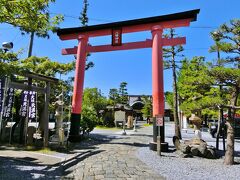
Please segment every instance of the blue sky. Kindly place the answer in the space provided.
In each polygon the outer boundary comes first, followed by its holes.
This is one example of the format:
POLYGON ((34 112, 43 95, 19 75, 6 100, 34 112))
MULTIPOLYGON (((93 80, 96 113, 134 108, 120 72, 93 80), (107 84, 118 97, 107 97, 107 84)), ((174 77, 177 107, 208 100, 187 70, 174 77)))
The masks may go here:
MULTIPOLYGON (((113 0, 89 0, 89 8, 88 12, 89 20, 89 25, 99 24, 125 20, 162 15, 180 12, 195 9, 201 9, 196 22, 192 22, 190 27, 176 29, 179 36, 186 36, 188 43, 184 46, 185 50, 183 53, 188 59, 194 56, 205 56, 208 61, 212 60, 217 57, 215 53, 208 53, 208 49, 213 42, 210 37, 209 33, 214 30, 222 24, 234 18, 239 18, 240 14, 239 8, 240 4, 240 0, 148 0, 123 0, 119 1, 113 0)), ((128 82, 128 94, 151 94, 152 90, 151 69, 151 49, 140 49, 138 50, 109 52, 99 53, 95 53, 90 56, 89 60, 94 62, 95 67, 87 71, 85 75, 85 87, 98 87, 107 96, 110 88, 118 88, 120 83, 124 81, 128 82)), ((33 55, 40 56, 49 56, 53 61, 68 62, 74 59, 73 56, 61 56, 61 48, 73 47, 77 45, 77 41, 61 41, 56 34, 51 34, 50 39, 43 39, 35 38, 33 51, 33 55)), ((50 10, 51 14, 60 13, 65 15, 65 20, 60 26, 61 28, 78 27, 80 24, 78 17, 82 8, 82 0, 57 0, 55 4, 51 5, 50 10)), ((27 57, 27 49, 29 36, 22 36, 19 30, 8 25, 0 24, 0 42, 11 41, 15 44, 13 51, 18 51, 21 47, 24 50, 21 59, 27 57)), ((142 32, 123 35, 123 41, 127 42, 143 40, 147 38, 151 38, 151 32, 142 32)), ((172 91, 172 78, 170 69, 164 72, 164 87, 165 91, 172 91)), ((90 38, 91 45, 110 44, 110 37, 90 38)))

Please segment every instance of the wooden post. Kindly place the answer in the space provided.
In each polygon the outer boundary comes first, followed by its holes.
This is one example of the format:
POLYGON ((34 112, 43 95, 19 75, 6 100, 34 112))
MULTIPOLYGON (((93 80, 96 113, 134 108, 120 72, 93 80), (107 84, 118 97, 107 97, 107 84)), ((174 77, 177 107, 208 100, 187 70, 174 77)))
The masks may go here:
POLYGON ((49 125, 49 113, 48 108, 50 96, 50 82, 48 82, 46 83, 45 94, 45 100, 43 114, 43 126, 44 132, 43 143, 44 147, 47 147, 48 146, 48 142, 49 128, 48 129, 49 125))
POLYGON ((156 117, 153 117, 153 142, 157 142, 157 132, 158 134, 157 130, 156 121, 156 117))
POLYGON ((160 133, 161 135, 161 130, 160 126, 157 127, 159 131, 157 138, 157 153, 160 157, 161 155, 161 138, 160 133))

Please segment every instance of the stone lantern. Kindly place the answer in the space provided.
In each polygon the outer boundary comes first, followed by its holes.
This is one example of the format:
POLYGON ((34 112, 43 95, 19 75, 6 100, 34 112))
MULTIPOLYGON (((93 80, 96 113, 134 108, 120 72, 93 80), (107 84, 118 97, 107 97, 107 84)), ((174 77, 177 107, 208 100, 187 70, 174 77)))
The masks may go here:
POLYGON ((194 114, 193 113, 189 119, 192 123, 194 126, 194 128, 195 136, 200 139, 202 138, 200 128, 202 123, 202 119, 196 115, 194 114))

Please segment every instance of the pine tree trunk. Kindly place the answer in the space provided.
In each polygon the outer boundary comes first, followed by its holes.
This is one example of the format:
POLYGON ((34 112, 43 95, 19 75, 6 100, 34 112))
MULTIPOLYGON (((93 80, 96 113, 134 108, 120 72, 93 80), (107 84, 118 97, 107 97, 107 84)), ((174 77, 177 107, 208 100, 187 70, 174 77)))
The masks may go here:
POLYGON ((28 57, 31 57, 32 55, 33 44, 34 38, 34 32, 31 32, 29 44, 28 55, 28 57))
POLYGON ((231 121, 227 121, 226 123, 227 127, 227 150, 225 154, 224 164, 227 165, 233 165, 234 163, 234 132, 233 123, 231 121))
MULTIPOLYGON (((235 114, 235 109, 231 109, 228 115, 228 120, 226 121, 227 129, 227 149, 225 155, 224 164, 227 165, 233 165, 234 163, 234 130, 233 125, 235 114)), ((236 106, 237 102, 237 98, 238 98, 239 91, 238 87, 235 87, 235 90, 233 90, 231 101, 231 105, 234 106, 236 106)))
POLYGON ((173 54, 172 58, 172 62, 173 68, 172 66, 173 80, 173 107, 174 105, 173 111, 175 127, 175 136, 176 136, 180 139, 182 139, 181 134, 180 128, 180 124, 178 114, 178 97, 177 84, 176 80, 177 82, 176 70, 175 57, 173 54))

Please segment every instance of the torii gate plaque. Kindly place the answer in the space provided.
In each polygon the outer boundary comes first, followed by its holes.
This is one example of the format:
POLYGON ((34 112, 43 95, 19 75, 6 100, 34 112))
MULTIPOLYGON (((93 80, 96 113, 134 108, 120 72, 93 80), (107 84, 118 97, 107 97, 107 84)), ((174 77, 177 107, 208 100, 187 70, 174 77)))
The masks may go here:
MULTIPOLYGON (((164 106, 163 73, 163 57, 162 46, 173 46, 186 43, 186 37, 169 39, 162 37, 163 30, 167 28, 185 27, 190 25, 190 22, 195 21, 200 10, 198 9, 189 11, 166 15, 126 21, 82 27, 59 29, 57 33, 61 40, 70 40, 77 39, 79 43, 77 47, 64 49, 62 51, 63 55, 77 54, 75 77, 72 103, 71 124, 69 138, 70 141, 77 141, 79 136, 80 122, 82 107, 82 100, 84 81, 85 66, 87 53, 104 52, 108 51, 125 50, 145 48, 152 48, 152 85, 153 107, 153 116, 164 116, 164 106), (120 34, 125 33, 130 33, 142 31, 151 31, 152 35, 152 39, 147 39, 146 41, 123 43, 118 38, 116 42, 109 45, 92 46, 88 44, 88 39, 94 37, 101 36, 112 35, 114 30, 120 34)), ((161 141, 164 142, 164 133, 161 141)))

